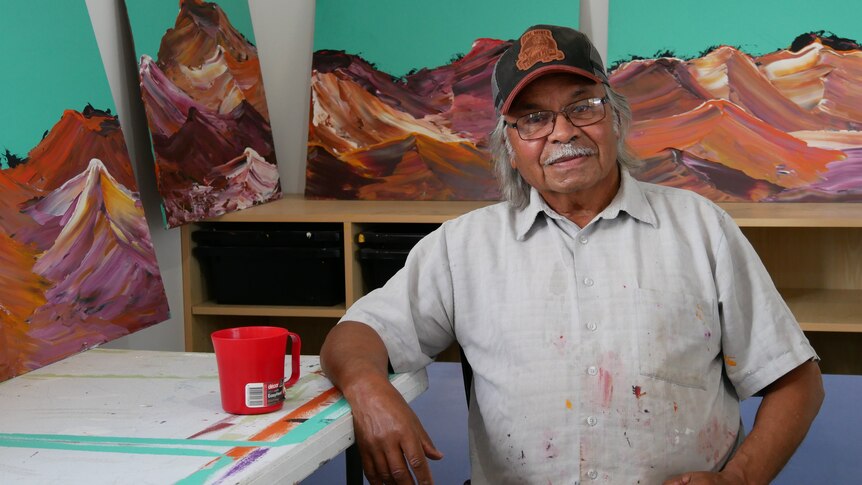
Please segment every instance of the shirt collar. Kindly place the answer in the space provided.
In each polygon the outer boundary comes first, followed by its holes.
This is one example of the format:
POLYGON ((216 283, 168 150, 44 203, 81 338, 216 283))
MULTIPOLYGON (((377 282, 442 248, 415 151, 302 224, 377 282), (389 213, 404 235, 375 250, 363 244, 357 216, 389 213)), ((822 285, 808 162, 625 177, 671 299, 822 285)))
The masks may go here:
POLYGON ((624 212, 638 220, 656 227, 657 225, 657 219, 654 211, 644 193, 638 181, 631 176, 626 168, 620 167, 621 176, 620 189, 607 207, 599 214, 597 218, 610 219, 616 218, 620 212, 624 212))
MULTIPOLYGON (((656 215, 638 183, 629 173, 627 169, 620 167, 621 177, 619 190, 608 206, 595 219, 615 219, 621 211, 640 221, 657 227, 656 215)), ((545 201, 536 189, 531 187, 529 204, 526 208, 516 213, 516 236, 518 240, 523 240, 534 225, 539 214, 543 213, 552 218, 561 218, 545 201)))

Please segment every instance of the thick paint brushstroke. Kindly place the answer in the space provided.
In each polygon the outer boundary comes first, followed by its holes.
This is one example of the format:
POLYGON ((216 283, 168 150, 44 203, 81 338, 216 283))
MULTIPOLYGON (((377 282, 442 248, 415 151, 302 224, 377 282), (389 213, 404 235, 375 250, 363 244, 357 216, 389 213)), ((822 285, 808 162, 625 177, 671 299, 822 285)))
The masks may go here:
POLYGON ((169 316, 168 305, 144 213, 136 192, 124 186, 110 171, 112 166, 134 186, 130 162, 116 117, 89 108, 82 113, 69 110, 35 149, 26 164, 0 172, 0 249, 0 367, 0 381, 42 366, 72 354, 164 320, 169 316), (109 161, 91 157, 83 167, 74 157, 92 154, 114 157, 109 161), (75 168, 80 172, 64 181, 60 179, 75 168))
POLYGON ((28 153, 29 161, 6 172, 18 182, 46 191, 54 190, 86 169, 91 158, 97 158, 105 162, 118 181, 130 190, 138 191, 124 139, 117 116, 87 106, 82 112, 66 110, 57 124, 52 127, 45 138, 28 153))
POLYGON ((273 188, 272 173, 277 175, 276 158, 256 48, 235 29, 217 4, 198 0, 181 0, 175 25, 163 35, 157 61, 146 55, 142 56, 139 69, 141 88, 156 157, 157 183, 163 202, 168 226, 172 227, 276 199, 282 194, 277 176, 273 188), (255 169, 261 183, 246 184, 247 179, 242 177, 218 178, 213 171, 240 158, 248 159, 247 150, 254 152, 255 164, 264 163, 271 167, 255 169))
POLYGON ((847 43, 847 49, 839 50, 813 35, 806 45, 794 45, 794 50, 781 50, 758 57, 752 57, 732 47, 722 46, 699 58, 685 61, 671 58, 636 60, 618 66, 611 74, 611 84, 631 101, 634 124, 627 141, 637 155, 647 161, 635 174, 639 179, 690 189, 717 201, 862 201, 862 161, 859 156, 862 145, 862 55, 857 43, 847 43))
POLYGON ((495 116, 489 88, 493 64, 510 43, 491 39, 478 39, 468 54, 448 65, 419 71, 398 80, 381 72, 359 57, 337 51, 318 51, 313 58, 311 113, 309 131, 306 195, 310 197, 380 200, 495 200, 500 198, 487 148, 489 132, 494 128, 495 116))
POLYGON ((92 159, 85 171, 45 197, 25 205, 22 210, 41 225, 58 227, 59 231, 53 241, 40 243, 51 247, 38 256, 31 270, 52 283, 44 294, 46 302, 34 311, 29 320, 28 335, 45 343, 32 357, 43 365, 58 358, 107 341, 164 320, 168 313, 167 303, 142 208, 136 195, 117 182, 99 159, 92 159))

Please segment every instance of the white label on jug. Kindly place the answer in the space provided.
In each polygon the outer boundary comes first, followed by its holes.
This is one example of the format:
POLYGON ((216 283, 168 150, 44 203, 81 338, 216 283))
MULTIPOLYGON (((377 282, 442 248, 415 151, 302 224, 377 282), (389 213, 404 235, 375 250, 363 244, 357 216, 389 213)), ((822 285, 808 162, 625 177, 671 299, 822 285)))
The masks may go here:
POLYGON ((264 396, 264 389, 265 387, 263 383, 250 383, 245 385, 245 398, 246 406, 251 408, 260 407, 264 407, 265 403, 264 396))

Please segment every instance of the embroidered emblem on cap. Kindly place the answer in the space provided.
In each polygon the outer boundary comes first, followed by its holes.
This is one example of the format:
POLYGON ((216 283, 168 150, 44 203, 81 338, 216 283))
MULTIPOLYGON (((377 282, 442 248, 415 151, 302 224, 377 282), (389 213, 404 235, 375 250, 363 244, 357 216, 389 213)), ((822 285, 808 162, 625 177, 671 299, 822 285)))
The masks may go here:
POLYGON ((534 65, 539 62, 547 63, 556 60, 562 60, 566 57, 563 52, 559 50, 556 42, 552 35, 551 31, 546 29, 537 29, 524 33, 520 40, 521 48, 516 65, 519 70, 528 70, 534 65))

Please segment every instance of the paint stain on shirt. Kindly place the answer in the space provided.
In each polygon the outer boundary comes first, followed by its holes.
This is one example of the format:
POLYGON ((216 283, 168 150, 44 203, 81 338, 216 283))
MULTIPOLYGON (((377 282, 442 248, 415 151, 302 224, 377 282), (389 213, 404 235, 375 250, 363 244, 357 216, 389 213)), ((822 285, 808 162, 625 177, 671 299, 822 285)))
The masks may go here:
POLYGON ((724 357, 725 363, 729 366, 733 367, 737 365, 737 363, 734 358, 734 357, 725 355, 724 357))
POLYGON ((724 423, 719 422, 718 418, 713 417, 708 424, 704 428, 700 430, 697 436, 697 449, 704 457, 709 465, 717 463, 731 448, 736 439, 736 434, 728 429, 724 423))
POLYGON ((602 405, 609 408, 613 393, 613 380, 612 376, 609 372, 604 369, 599 369, 599 381, 602 392, 602 405))
POLYGON ((634 385, 636 386, 632 386, 632 391, 634 395, 637 399, 639 399, 647 393, 645 392, 644 392, 640 386, 634 385))
POLYGON ((552 344, 560 353, 564 353, 566 349, 567 340, 564 335, 559 335, 558 337, 553 339, 552 344))
POLYGON ((573 405, 571 401, 567 399, 565 401, 566 408, 570 410, 573 408, 573 405))
POLYGON ((559 455, 559 451, 557 447, 553 442, 555 437, 555 433, 551 431, 545 431, 544 435, 544 440, 542 446, 544 455, 546 459, 554 459, 559 455))

